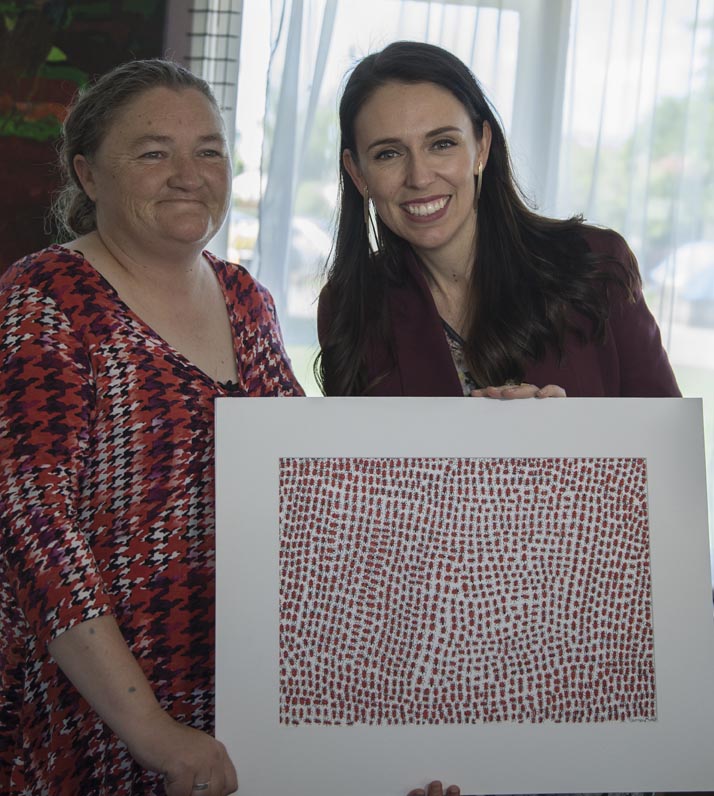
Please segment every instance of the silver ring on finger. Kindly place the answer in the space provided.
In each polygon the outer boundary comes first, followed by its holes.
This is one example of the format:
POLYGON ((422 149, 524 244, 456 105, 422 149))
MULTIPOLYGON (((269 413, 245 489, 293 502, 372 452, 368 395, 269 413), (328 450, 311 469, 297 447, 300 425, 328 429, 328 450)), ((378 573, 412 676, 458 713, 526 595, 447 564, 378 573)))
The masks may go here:
POLYGON ((210 785, 210 781, 207 782, 195 783, 192 789, 194 791, 203 791, 208 790, 210 785))

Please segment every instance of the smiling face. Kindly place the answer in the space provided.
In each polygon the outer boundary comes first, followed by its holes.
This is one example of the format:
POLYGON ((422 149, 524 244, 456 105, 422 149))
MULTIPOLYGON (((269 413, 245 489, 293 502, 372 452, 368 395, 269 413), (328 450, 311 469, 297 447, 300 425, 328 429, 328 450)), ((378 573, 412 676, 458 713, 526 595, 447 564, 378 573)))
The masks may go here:
POLYGON ((86 193, 96 203, 97 231, 105 238, 114 240, 125 250, 137 252, 161 250, 171 246, 187 247, 199 250, 219 229, 228 208, 231 168, 221 119, 213 105, 199 90, 191 89, 175 90, 159 87, 145 91, 119 110, 94 156, 90 158, 78 154, 73 163, 86 193))
POLYGON ((345 149, 343 163, 361 194, 367 188, 381 219, 392 232, 406 240, 427 263, 446 257, 450 263, 467 262, 473 253, 476 225, 475 200, 475 181, 480 161, 485 169, 490 142, 490 127, 484 122, 482 140, 477 140, 471 119, 462 103, 449 91, 433 83, 410 84, 394 82, 378 88, 363 105, 355 119, 356 154, 345 149))

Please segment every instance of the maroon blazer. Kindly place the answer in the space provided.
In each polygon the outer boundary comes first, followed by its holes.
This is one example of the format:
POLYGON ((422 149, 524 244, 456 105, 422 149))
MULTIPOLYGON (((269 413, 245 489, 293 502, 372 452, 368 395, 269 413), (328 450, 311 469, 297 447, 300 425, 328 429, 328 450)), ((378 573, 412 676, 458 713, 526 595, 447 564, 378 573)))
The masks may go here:
MULTIPOLYGON (((583 343, 572 333, 566 340, 562 358, 553 350, 548 350, 543 358, 526 363, 523 381, 541 387, 551 383, 560 386, 572 397, 679 397, 681 393, 662 344, 659 329, 639 289, 633 303, 619 290, 612 288, 610 314, 606 324, 606 338, 603 344, 583 343)), ((402 285, 389 287, 388 304, 396 364, 384 346, 375 346, 367 358, 368 383, 378 382, 367 394, 377 396, 458 396, 463 394, 440 317, 425 279, 416 262, 408 263, 408 276, 402 285)), ((587 228, 582 232, 591 251, 609 255, 630 271, 637 268, 636 260, 623 238, 612 230, 587 228)), ((318 309, 318 334, 322 342, 331 320, 329 294, 325 288, 321 294, 318 309)), ((583 317, 583 328, 588 328, 589 322, 583 317)))

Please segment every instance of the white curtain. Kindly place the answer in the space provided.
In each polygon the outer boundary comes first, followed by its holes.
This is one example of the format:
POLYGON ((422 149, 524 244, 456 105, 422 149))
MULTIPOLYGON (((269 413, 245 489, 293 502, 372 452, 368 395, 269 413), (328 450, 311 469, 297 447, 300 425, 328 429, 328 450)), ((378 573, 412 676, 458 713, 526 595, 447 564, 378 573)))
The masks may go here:
POLYGON ((260 202, 260 224, 253 265, 263 280, 270 285, 279 311, 286 311, 290 260, 289 253, 296 197, 313 128, 336 16, 337 0, 320 0, 316 2, 301 0, 271 0, 270 7, 274 30, 272 37, 268 80, 265 124, 270 126, 272 135, 265 148, 262 166, 265 177, 265 189, 260 202))
POLYGON ((560 175, 556 208, 561 212, 581 211, 592 220, 611 226, 624 234, 640 258, 640 264, 655 293, 655 307, 671 343, 673 332, 671 322, 698 321, 697 313, 681 303, 687 297, 665 289, 674 285, 685 286, 687 274, 674 275, 679 266, 686 268, 678 253, 686 243, 714 241, 713 193, 710 187, 714 157, 714 0, 573 0, 563 129, 560 146, 560 175))

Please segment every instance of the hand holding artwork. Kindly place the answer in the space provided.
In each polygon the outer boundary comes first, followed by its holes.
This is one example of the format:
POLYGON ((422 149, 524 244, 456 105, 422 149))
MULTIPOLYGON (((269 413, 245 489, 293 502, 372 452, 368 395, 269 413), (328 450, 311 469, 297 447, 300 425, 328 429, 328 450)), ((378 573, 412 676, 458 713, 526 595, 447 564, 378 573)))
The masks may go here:
POLYGON ((238 789, 236 772, 223 745, 210 735, 176 721, 160 706, 142 669, 127 645, 114 617, 105 615, 78 624, 58 636, 49 645, 50 653, 65 674, 104 721, 126 745, 133 758, 144 768, 164 775, 167 796, 191 796, 192 792, 199 791, 202 796, 226 796, 238 789))
POLYGON ((517 385, 508 384, 500 386, 491 386, 471 391, 471 397, 483 397, 509 400, 527 398, 562 398, 566 397, 566 393, 564 389, 556 385, 549 384, 539 389, 536 385, 525 383, 517 385))
POLYGON ((460 796, 460 787, 455 785, 451 785, 444 791, 441 781, 433 781, 428 785, 426 790, 419 788, 411 790, 407 796, 460 796))
POLYGON ((197 791, 203 796, 224 796, 236 792, 238 785, 236 771, 223 745, 210 735, 182 724, 174 720, 165 712, 159 709, 151 720, 144 723, 133 736, 129 744, 129 751, 137 762, 145 768, 163 773, 166 796, 189 796, 197 791))

